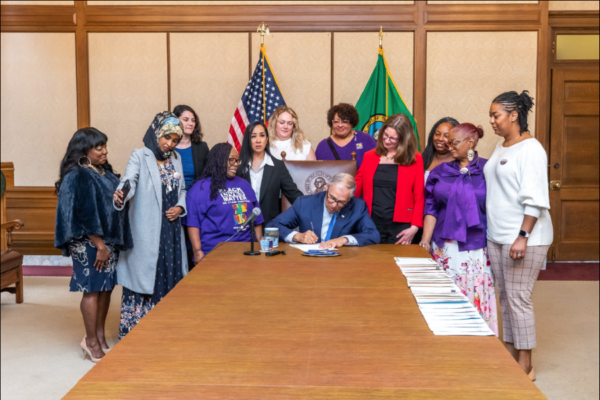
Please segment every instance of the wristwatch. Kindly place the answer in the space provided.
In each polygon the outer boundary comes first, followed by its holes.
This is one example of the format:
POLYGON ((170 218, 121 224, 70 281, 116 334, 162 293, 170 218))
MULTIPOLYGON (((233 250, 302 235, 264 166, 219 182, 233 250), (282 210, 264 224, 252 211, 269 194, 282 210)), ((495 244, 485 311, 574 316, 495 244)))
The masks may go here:
POLYGON ((530 237, 530 233, 529 233, 524 230, 520 230, 519 236, 523 238, 528 238, 530 237))

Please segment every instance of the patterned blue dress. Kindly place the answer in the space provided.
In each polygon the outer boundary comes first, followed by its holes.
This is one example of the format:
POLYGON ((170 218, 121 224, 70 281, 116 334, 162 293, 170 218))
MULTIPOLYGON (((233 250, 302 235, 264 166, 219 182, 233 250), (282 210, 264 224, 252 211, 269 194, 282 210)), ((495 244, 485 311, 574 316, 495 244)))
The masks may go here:
POLYGON ((124 287, 123 291, 119 339, 121 339, 153 308, 170 292, 183 277, 182 267, 181 232, 182 227, 180 217, 173 221, 169 221, 165 214, 170 208, 175 207, 178 202, 178 189, 179 181, 174 176, 176 172, 172 163, 168 159, 163 165, 159 167, 162 185, 162 226, 161 230, 159 255, 157 263, 154 291, 152 295, 141 294, 124 287))
POLYGON ((116 268, 120 251, 133 248, 133 240, 129 226, 127 211, 120 212, 115 210, 112 204, 112 196, 119 183, 119 178, 111 171, 100 172, 91 168, 79 167, 66 175, 60 187, 58 196, 55 229, 55 246, 62 251, 64 256, 71 256, 73 261, 73 271, 70 287, 71 292, 93 293, 112 290, 116 284, 116 268), (89 236, 97 236, 102 240, 109 251, 108 264, 99 271, 94 267, 98 250, 89 236))
POLYGON ((89 238, 85 236, 69 240, 68 246, 73 262, 73 271, 72 278, 70 282, 70 291, 88 293, 106 291, 112 291, 116 283, 116 268, 119 256, 119 252, 114 245, 105 242, 105 244, 110 253, 108 264, 99 272, 94 266, 96 258, 97 248, 89 238))

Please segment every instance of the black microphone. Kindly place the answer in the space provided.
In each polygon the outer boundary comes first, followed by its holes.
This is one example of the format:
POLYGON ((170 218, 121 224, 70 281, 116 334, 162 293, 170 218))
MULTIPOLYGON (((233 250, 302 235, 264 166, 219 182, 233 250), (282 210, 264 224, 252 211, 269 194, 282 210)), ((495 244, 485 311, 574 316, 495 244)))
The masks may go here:
MULTIPOLYGON (((225 241, 220 243, 216 246, 210 251, 206 253, 203 259, 206 258, 207 255, 223 245, 224 244, 228 242, 236 236, 247 226, 253 222, 260 214, 261 216, 261 210, 258 208, 254 208, 251 215, 250 216, 240 227, 232 236, 225 241)), ((254 236, 255 235, 251 234, 251 241, 254 236)))
POLYGON ((239 230, 240 231, 244 230, 245 228, 246 227, 254 221, 257 217, 261 215, 261 211, 260 208, 254 208, 251 215, 250 216, 240 227, 239 230))

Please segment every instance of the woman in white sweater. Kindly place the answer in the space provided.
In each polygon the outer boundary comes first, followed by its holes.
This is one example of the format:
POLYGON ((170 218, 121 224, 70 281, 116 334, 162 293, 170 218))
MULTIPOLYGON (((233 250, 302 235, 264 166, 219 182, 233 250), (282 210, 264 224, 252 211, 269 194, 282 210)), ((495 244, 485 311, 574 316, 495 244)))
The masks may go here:
POLYGON ((502 309, 505 345, 531 379, 535 381, 535 372, 531 362, 532 349, 536 347, 535 317, 531 295, 553 239, 553 228, 551 223, 547 173, 547 155, 541 144, 529 134, 527 119, 533 105, 532 99, 525 90, 521 95, 514 91, 501 94, 493 102, 490 109, 490 122, 496 134, 505 139, 498 145, 484 169, 487 187, 488 249, 502 309))

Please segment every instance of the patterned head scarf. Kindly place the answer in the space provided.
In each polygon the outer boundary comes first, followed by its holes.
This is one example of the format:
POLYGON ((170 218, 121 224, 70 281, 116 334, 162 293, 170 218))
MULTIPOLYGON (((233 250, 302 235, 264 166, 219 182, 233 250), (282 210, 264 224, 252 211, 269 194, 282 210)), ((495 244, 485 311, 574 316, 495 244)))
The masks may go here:
POLYGON ((158 145, 158 140, 162 137, 175 133, 181 138, 183 135, 183 130, 182 125, 178 118, 172 113, 168 111, 165 111, 156 115, 152 123, 147 130, 143 140, 145 146, 153 152, 157 160, 163 161, 169 158, 174 153, 170 151, 165 153, 158 145))

